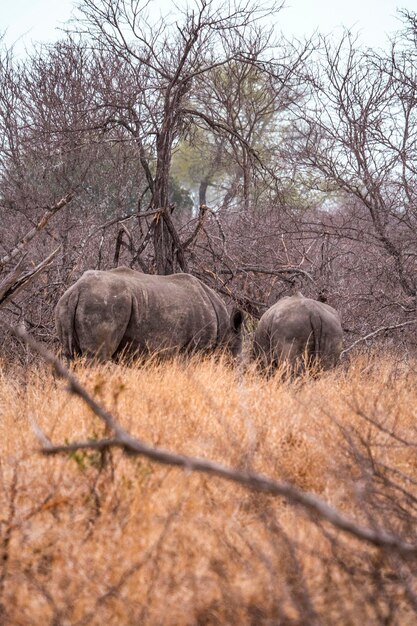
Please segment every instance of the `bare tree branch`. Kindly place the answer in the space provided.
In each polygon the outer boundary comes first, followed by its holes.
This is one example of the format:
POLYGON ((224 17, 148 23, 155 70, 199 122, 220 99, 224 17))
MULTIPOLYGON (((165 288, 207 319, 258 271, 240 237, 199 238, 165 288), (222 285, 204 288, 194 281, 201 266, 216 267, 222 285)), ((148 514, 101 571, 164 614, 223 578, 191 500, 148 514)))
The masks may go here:
POLYGON ((243 272, 250 272, 266 274, 277 276, 281 276, 284 274, 299 274, 305 276, 310 281, 315 284, 313 277, 306 271, 300 268, 281 268, 272 270, 261 267, 253 266, 243 266, 237 268, 236 271, 243 272))
POLYGON ((59 246, 47 257, 34 268, 23 273, 20 268, 21 262, 19 262, 12 272, 6 276, 0 284, 0 306, 13 296, 14 296, 24 287, 44 270, 51 265, 52 260, 53 260, 62 246, 59 246))
POLYGON ((397 324, 388 326, 384 326, 379 328, 363 337, 357 340, 347 348, 342 351, 340 357, 347 353, 351 350, 357 345, 383 332, 389 331, 404 327, 410 325, 416 324, 417 320, 410 320, 397 324))
POLYGON ((14 248, 11 252, 0 259, 0 269, 9 262, 25 249, 27 245, 35 236, 38 232, 44 228, 53 215, 65 206, 73 199, 74 195, 73 193, 69 193, 53 206, 48 209, 34 227, 29 231, 26 234, 14 248))

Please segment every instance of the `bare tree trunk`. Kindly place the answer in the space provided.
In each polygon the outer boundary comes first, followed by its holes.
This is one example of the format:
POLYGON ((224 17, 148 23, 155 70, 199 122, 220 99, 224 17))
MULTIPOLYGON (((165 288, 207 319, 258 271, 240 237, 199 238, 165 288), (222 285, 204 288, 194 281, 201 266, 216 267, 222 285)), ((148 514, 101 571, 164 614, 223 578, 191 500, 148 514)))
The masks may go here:
POLYGON ((199 190, 199 206, 206 206, 207 204, 207 198, 206 200, 207 191, 209 184, 209 177, 206 177, 206 178, 200 181, 199 190))
POLYGON ((178 108, 186 88, 183 84, 177 88, 174 83, 175 78, 168 89, 165 99, 164 116, 164 121, 157 140, 157 162, 153 193, 153 208, 160 209, 160 213, 154 218, 154 244, 156 273, 166 275, 174 273, 177 268, 177 261, 181 271, 187 271, 181 243, 171 218, 172 209, 169 205, 169 179, 172 156, 172 148, 178 125, 178 108))

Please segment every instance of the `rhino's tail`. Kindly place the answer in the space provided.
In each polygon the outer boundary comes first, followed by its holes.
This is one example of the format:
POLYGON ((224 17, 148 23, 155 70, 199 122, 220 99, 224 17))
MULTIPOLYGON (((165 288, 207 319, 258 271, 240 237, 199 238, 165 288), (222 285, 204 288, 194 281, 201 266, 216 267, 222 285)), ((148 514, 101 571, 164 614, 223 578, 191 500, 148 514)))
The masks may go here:
POLYGON ((333 331, 331 326, 329 330, 329 321, 322 317, 319 313, 314 311, 310 316, 313 338, 314 336, 314 357, 320 362, 320 366, 326 369, 333 366, 337 363, 342 347, 342 335, 338 336, 337 331, 333 331))
POLYGON ((310 314, 310 320, 312 329, 313 347, 312 356, 319 360, 322 355, 324 351, 323 340, 323 324, 322 319, 319 313, 313 310, 310 314))
POLYGON ((75 332, 75 318, 79 297, 78 290, 68 291, 70 292, 64 294, 58 303, 55 316, 56 328, 57 335, 63 348, 65 356, 70 359, 80 352, 75 332))

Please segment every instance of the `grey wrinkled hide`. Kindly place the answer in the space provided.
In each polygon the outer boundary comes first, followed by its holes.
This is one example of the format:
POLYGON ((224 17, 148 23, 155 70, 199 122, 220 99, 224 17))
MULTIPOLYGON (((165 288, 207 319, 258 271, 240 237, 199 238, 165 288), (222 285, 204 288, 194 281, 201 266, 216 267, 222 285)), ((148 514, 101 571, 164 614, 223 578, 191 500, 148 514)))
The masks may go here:
POLYGON ((324 368, 329 368, 335 365, 339 359, 343 344, 343 332, 338 312, 329 305, 305 297, 300 294, 289 297, 284 297, 266 311, 261 318, 254 335, 252 355, 263 368, 270 371, 282 363, 286 363, 295 369, 301 369, 303 363, 310 363, 317 360, 318 364, 324 368))
POLYGON ((105 360, 118 356, 121 352, 144 354, 159 353, 171 355, 177 352, 211 351, 221 347, 236 355, 240 352, 242 314, 238 311, 230 316, 224 303, 215 292, 198 279, 188 274, 178 274, 166 276, 148 275, 123 267, 107 271, 88 271, 71 287, 63 294, 56 307, 56 323, 57 333, 67 357, 71 358, 75 355, 85 355, 105 360))

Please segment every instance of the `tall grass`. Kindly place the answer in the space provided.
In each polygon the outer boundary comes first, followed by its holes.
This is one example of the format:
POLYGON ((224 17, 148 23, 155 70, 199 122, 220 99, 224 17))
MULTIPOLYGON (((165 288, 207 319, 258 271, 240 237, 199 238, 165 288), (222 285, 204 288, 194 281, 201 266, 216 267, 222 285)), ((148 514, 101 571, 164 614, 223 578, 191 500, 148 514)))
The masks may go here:
MULTIPOLYGON (((17 625, 206 625, 415 624, 417 617, 416 558, 405 557, 357 542, 281 499, 250 491, 222 480, 151 463, 147 459, 126 457, 119 449, 105 454, 84 450, 60 457, 42 457, 31 424, 37 423, 55 443, 104 436, 102 423, 41 364, 22 373, 0 368, 0 623, 17 625)), ((75 366, 77 376, 131 433, 144 441, 183 453, 210 458, 231 466, 259 471, 317 494, 362 524, 396 533, 402 540, 416 543, 417 475, 417 385, 416 362, 404 364, 389 356, 359 357, 348 365, 314 378, 307 374, 297 380, 265 379, 250 371, 243 374, 219 360, 209 359, 132 365, 75 366)))

